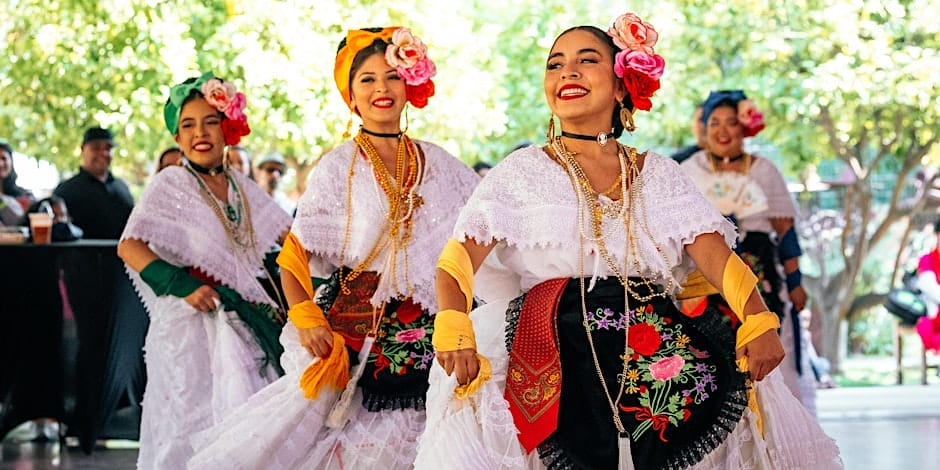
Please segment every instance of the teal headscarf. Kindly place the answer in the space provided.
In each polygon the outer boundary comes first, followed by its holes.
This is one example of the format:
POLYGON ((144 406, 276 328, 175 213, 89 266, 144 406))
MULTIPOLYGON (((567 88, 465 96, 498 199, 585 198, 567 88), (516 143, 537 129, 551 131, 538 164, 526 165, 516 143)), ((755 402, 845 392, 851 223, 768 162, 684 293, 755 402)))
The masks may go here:
POLYGON ((164 118, 166 126, 170 133, 175 136, 178 132, 179 118, 184 101, 189 97, 192 91, 201 89, 204 83, 216 76, 211 72, 206 72, 197 78, 190 78, 183 82, 172 87, 170 91, 170 95, 164 107, 164 118))

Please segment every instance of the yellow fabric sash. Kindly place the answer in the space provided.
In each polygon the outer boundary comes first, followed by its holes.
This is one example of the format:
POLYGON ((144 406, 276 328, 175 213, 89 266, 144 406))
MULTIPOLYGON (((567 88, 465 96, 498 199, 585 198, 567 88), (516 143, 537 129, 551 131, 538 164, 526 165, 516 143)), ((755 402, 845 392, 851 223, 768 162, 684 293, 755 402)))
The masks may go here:
POLYGON ((743 323, 745 317, 744 308, 748 299, 753 292, 758 280, 752 271, 740 258, 737 254, 731 253, 727 260, 723 273, 722 288, 722 294, 731 309, 743 323))
POLYGON ((689 274, 685 283, 682 284, 682 290, 675 296, 679 300, 684 300, 711 295, 719 292, 718 289, 711 285, 700 271, 696 270, 689 274))
POLYGON ((449 239, 441 253, 437 263, 437 267, 452 276, 457 282, 461 291, 465 295, 467 305, 466 312, 470 311, 472 306, 474 274, 471 260, 465 248, 461 243, 454 239, 449 239))
MULTIPOLYGON (((736 334, 736 349, 740 349, 757 337, 769 330, 776 330, 780 325, 778 316, 771 312, 765 311, 759 313, 748 315, 740 326, 736 334)), ((752 384, 748 391, 748 407, 754 414, 756 418, 756 426, 761 435, 764 436, 763 427, 763 422, 757 399, 756 390, 752 384)), ((739 370, 745 373, 749 371, 748 361, 747 357, 742 357, 736 361, 739 370)))
POLYGON ((435 316, 434 323, 434 330, 432 338, 432 344, 437 351, 454 351, 471 348, 476 350, 475 336, 470 318, 466 313, 451 309, 438 312, 435 316))
POLYGON ((482 354, 476 354, 479 364, 479 369, 477 377, 469 383, 465 385, 458 385, 455 390, 455 396, 459 399, 467 398, 479 389, 487 381, 492 377, 492 369, 489 361, 482 354))
MULTIPOLYGON (((279 266, 293 275, 307 294, 308 299, 291 306, 287 315, 297 328, 304 329, 323 327, 330 329, 329 323, 320 307, 312 300, 314 293, 306 250, 293 233, 289 233, 285 239, 282 250, 277 259, 279 266)), ((300 378, 299 385, 307 399, 315 400, 324 385, 329 385, 338 390, 343 389, 348 381, 350 364, 343 337, 336 332, 332 332, 333 344, 331 353, 328 357, 319 359, 306 368, 300 378)))

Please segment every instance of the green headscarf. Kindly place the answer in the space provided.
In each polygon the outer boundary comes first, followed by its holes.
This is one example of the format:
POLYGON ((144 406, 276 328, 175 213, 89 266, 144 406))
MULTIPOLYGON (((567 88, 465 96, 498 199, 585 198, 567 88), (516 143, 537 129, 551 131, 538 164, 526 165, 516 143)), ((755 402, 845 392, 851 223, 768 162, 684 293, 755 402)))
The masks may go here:
POLYGON ((215 77, 212 72, 206 72, 197 78, 190 78, 183 82, 172 87, 170 91, 170 95, 164 107, 164 118, 166 126, 170 133, 174 136, 178 133, 179 118, 184 101, 188 98, 193 90, 200 90, 205 82, 215 77))

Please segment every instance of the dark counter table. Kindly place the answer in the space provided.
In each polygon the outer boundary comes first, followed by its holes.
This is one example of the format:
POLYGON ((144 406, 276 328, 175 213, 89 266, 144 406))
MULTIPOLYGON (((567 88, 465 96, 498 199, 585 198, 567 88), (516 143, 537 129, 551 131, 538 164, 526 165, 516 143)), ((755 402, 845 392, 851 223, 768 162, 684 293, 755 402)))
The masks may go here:
MULTIPOLYGON (((52 417, 67 425, 70 433, 77 436, 83 449, 89 453, 120 405, 138 405, 145 381, 142 357, 142 346, 148 323, 148 318, 116 253, 117 240, 81 240, 47 245, 22 244, 0 245, 0 398, 4 407, 0 411, 0 437, 23 421, 43 417, 52 417), (64 280, 73 316, 65 319, 59 285, 60 276, 64 280)), ((139 423, 134 421, 132 434, 106 437, 135 438, 139 423)))

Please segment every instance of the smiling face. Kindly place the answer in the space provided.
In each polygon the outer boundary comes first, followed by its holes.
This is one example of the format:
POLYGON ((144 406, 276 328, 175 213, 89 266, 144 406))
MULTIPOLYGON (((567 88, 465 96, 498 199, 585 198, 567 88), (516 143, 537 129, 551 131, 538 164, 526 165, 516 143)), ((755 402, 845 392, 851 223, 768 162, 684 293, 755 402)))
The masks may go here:
POLYGON ((611 47, 594 34, 586 30, 576 29, 560 35, 549 54, 544 80, 544 87, 547 103, 554 114, 559 117, 565 130, 590 134, 610 130, 612 113, 616 102, 622 100, 625 94, 623 87, 613 72, 613 54, 611 47))
POLYGON ((396 69, 388 65, 383 54, 374 53, 362 62, 361 66, 352 74, 351 87, 352 102, 362 119, 364 127, 377 132, 398 132, 401 114, 406 102, 406 95, 405 82, 398 74, 396 69))
POLYGON ((0 148, 0 179, 8 177, 11 173, 13 169, 13 165, 12 156, 6 149, 0 148))
POLYGON ((741 154, 743 150, 743 128, 737 116, 737 112, 735 108, 731 106, 719 106, 713 110, 706 123, 707 147, 710 152, 718 156, 732 158, 741 154))
POLYGON ((219 166, 222 162, 224 146, 224 137, 221 127, 222 115, 202 97, 195 97, 182 106, 178 129, 175 140, 183 152, 187 159, 203 167, 212 168, 219 166))
POLYGON ((112 158, 113 141, 106 139, 100 139, 87 142, 81 146, 81 150, 82 168, 98 179, 104 179, 107 175, 112 158))

